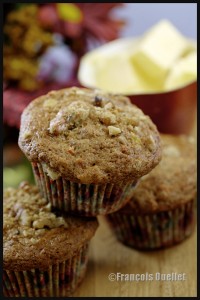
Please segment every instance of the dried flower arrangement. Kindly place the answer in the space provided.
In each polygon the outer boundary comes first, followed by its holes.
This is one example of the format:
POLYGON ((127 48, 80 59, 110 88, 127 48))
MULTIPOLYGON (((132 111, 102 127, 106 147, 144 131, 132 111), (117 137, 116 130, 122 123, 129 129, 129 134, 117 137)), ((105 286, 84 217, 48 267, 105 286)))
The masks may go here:
POLYGON ((20 115, 24 107, 34 98, 53 89, 58 89, 70 85, 78 85, 76 74, 80 57, 91 48, 105 42, 110 41, 118 37, 119 31, 124 24, 124 21, 115 19, 111 15, 113 9, 124 4, 122 3, 75 3, 19 4, 9 5, 9 11, 5 17, 4 26, 3 65, 3 77, 4 81, 3 86, 4 92, 3 96, 4 114, 4 122, 11 126, 19 126, 20 115))

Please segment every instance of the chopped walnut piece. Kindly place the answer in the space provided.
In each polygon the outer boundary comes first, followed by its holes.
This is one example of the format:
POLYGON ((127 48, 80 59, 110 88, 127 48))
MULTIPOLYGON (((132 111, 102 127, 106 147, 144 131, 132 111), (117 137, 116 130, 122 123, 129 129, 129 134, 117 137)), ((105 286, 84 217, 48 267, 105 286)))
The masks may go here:
POLYGON ((34 244, 38 242, 38 240, 34 238, 31 238, 30 240, 32 244, 34 244))
POLYGON ((76 154, 75 153, 74 148, 73 147, 69 147, 68 151, 66 151, 72 155, 76 154))
POLYGON ((108 111, 104 112, 102 112, 99 116, 100 121, 101 121, 106 125, 111 125, 116 123, 116 116, 110 112, 108 111))
POLYGON ((118 139, 119 139, 120 143, 124 144, 128 143, 127 142, 126 138, 122 135, 120 135, 118 139))
POLYGON ((109 110, 113 108, 113 104, 110 102, 108 102, 104 107, 105 110, 109 110))
POLYGON ((109 135, 111 136, 115 136, 121 133, 121 129, 114 126, 108 126, 109 135))
POLYGON ((23 135, 23 138, 26 139, 30 138, 32 135, 33 134, 29 131, 25 131, 23 135))
POLYGON ((44 234, 47 229, 41 228, 43 229, 39 229, 35 230, 35 235, 38 236, 44 234))
POLYGON ((59 175, 58 173, 54 171, 48 166, 46 165, 48 164, 42 163, 42 165, 45 171, 49 177, 53 180, 54 180, 58 179, 59 175))
POLYGON ((153 151, 154 150, 156 145, 154 139, 152 135, 149 136, 148 144, 149 145, 147 145, 150 151, 153 151))
POLYGON ((20 216, 21 222, 21 224, 26 226, 29 227, 31 226, 32 218, 27 212, 26 210, 23 210, 20 216))

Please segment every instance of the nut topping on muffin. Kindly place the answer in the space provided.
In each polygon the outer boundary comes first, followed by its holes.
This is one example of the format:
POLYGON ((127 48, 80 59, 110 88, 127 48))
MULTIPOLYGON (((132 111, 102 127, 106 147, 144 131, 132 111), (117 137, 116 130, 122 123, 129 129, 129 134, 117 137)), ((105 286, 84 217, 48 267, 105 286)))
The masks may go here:
POLYGON ((109 135, 111 136, 115 136, 120 134, 121 133, 121 129, 114 126, 108 126, 109 135))
POLYGON ((56 228, 62 226, 66 229, 68 225, 66 221, 63 217, 57 216, 51 212, 51 205, 44 199, 40 196, 36 187, 31 187, 25 182, 21 185, 21 189, 19 189, 17 194, 15 188, 6 188, 4 197, 9 198, 9 202, 6 201, 4 204, 4 228, 7 233, 7 240, 12 239, 15 235, 22 243, 24 237, 28 237, 31 244, 31 239, 33 236, 35 241, 50 228, 56 228), (17 202, 17 198, 19 198, 21 202, 17 202))
POLYGON ((123 181, 128 181, 137 179, 144 175, 157 165, 161 158, 161 151, 159 134, 155 126, 148 116, 144 115, 140 109, 130 103, 129 99, 125 96, 105 93, 98 90, 94 90, 75 88, 69 88, 63 90, 51 92, 31 102, 22 115, 20 134, 19 141, 19 145, 30 161, 35 162, 45 163, 51 168, 51 173, 54 172, 60 176, 72 181, 84 183, 94 183, 102 184, 110 182, 115 183, 123 181), (84 159, 84 164, 78 165, 75 163, 77 159, 80 160, 84 159), (26 131, 32 134, 26 139, 26 131), (123 145, 127 145, 125 152, 123 145), (93 167, 93 161, 97 162, 93 167), (83 177, 86 181, 82 182, 83 177))
POLYGON ((88 242, 94 234, 98 225, 96 218, 90 218, 86 219, 67 216, 63 212, 52 210, 51 204, 41 196, 37 187, 30 185, 26 182, 22 182, 18 189, 12 188, 7 188, 4 190, 3 209, 3 238, 4 260, 4 267, 9 270, 20 269, 24 270, 37 267, 47 268, 50 264, 65 260, 74 254, 83 244, 88 242), (20 254, 20 260, 16 259, 16 253, 20 254), (45 255, 41 254, 41 249, 45 249, 45 255))

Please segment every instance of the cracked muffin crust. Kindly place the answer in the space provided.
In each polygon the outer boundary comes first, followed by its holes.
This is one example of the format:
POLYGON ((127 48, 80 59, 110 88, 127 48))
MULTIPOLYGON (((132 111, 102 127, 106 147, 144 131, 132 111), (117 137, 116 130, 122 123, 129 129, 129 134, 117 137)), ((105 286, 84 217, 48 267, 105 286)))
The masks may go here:
POLYGON ((116 183, 124 181, 134 181, 151 171, 159 162, 161 158, 161 151, 159 134, 155 126, 148 116, 144 115, 140 109, 130 103, 128 98, 120 95, 108 94, 98 90, 93 90, 78 88, 70 88, 57 91, 53 91, 31 102, 22 114, 19 141, 19 146, 31 162, 37 162, 42 163, 45 170, 52 180, 62 177, 74 182, 86 184, 92 183, 97 184, 112 183, 116 183))

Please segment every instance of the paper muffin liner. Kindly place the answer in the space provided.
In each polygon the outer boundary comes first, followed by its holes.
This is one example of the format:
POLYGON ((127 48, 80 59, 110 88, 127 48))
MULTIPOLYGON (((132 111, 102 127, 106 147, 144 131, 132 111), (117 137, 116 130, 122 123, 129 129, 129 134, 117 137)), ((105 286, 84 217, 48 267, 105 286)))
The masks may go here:
POLYGON ((32 163, 32 166, 36 182, 43 196, 50 202, 52 206, 56 208, 77 215, 86 216, 90 216, 105 215, 117 211, 129 201, 131 193, 136 185, 136 182, 123 183, 118 185, 110 184, 103 184, 99 185, 95 184, 86 184, 76 183, 65 179, 61 177, 55 180, 53 180, 48 176, 43 167, 41 163, 32 163))
POLYGON ((193 231, 195 223, 195 213, 194 202, 193 200, 173 210, 160 212, 152 214, 140 215, 136 215, 128 213, 124 213, 119 211, 109 215, 106 217, 118 240, 130 247, 139 249, 144 250, 168 247, 178 243, 182 241, 189 236, 190 236, 193 231))
POLYGON ((34 269, 23 271, 19 271, 3 270, 3 295, 6 297, 60 297, 71 296, 84 277, 87 265, 88 257, 88 248, 89 244, 87 242, 72 258, 57 264, 51 265, 48 269, 44 271, 39 269, 34 269))

